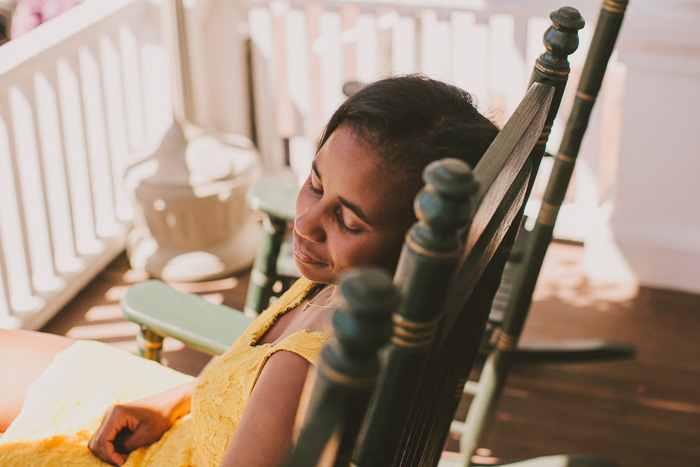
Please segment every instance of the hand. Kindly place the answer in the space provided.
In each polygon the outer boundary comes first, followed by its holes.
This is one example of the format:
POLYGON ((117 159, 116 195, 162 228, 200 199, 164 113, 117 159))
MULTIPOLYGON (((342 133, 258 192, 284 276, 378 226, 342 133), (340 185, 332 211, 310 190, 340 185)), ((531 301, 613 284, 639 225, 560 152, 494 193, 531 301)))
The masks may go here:
POLYGON ((106 411, 100 426, 88 443, 88 447, 97 457, 106 462, 120 466, 127 461, 129 453, 141 447, 149 445, 158 440, 171 426, 170 420, 159 412, 153 409, 136 405, 114 405, 106 411))

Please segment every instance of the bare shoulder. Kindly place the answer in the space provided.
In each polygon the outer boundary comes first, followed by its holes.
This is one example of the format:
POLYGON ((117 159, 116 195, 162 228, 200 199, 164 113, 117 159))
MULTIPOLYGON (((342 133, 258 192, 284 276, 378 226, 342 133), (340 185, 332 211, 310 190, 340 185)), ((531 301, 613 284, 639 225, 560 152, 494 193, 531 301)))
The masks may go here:
POLYGON ((270 356, 264 366, 248 401, 240 422, 228 447, 221 465, 226 466, 250 465, 263 466, 276 466, 281 462, 290 444, 295 416, 306 376, 311 365, 306 359, 292 352, 286 351, 277 351, 270 356))

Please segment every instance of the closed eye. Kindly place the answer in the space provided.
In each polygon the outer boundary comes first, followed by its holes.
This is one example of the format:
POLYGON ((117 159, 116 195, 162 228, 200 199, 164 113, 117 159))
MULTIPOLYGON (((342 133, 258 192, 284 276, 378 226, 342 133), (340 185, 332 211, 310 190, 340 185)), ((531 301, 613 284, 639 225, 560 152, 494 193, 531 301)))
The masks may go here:
POLYGON ((342 208, 338 207, 335 212, 335 216, 338 223, 342 230, 343 230, 351 234, 356 235, 361 233, 364 231, 361 229, 353 229, 347 226, 347 225, 343 219, 342 212, 342 208))
MULTIPOLYGON (((345 207, 353 212, 358 211, 355 206, 341 198, 340 199, 340 205, 336 207, 333 213, 337 223, 342 230, 351 234, 356 235, 363 232, 363 229, 354 229, 349 227, 346 223, 343 217, 343 207, 345 207)), ((318 184, 321 186, 320 182, 321 178, 318 172, 315 161, 312 164, 312 169, 310 175, 307 180, 307 186, 311 192, 318 196, 322 196, 324 192, 322 188, 317 188, 313 185, 316 178, 318 184)))
POLYGON ((318 189, 313 186, 312 177, 311 175, 308 179, 307 184, 307 185, 311 192, 315 193, 315 194, 319 195, 323 194, 323 190, 322 189, 318 189))

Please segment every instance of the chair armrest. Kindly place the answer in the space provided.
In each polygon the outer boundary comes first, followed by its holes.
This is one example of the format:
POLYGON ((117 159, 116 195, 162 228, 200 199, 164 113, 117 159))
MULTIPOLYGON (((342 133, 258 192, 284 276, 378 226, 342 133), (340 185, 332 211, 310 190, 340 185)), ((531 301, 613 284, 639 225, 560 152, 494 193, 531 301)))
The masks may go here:
POLYGON ((226 351, 251 323, 253 319, 234 309, 223 305, 211 304, 197 295, 180 292, 157 280, 148 280, 132 286, 120 302, 124 317, 158 334, 175 338, 188 345, 211 354, 218 355, 226 351))
POLYGON ((251 187, 247 195, 247 202, 249 207, 253 210, 263 212, 273 217, 288 221, 293 221, 295 217, 295 206, 298 187, 276 180, 261 180, 251 187))

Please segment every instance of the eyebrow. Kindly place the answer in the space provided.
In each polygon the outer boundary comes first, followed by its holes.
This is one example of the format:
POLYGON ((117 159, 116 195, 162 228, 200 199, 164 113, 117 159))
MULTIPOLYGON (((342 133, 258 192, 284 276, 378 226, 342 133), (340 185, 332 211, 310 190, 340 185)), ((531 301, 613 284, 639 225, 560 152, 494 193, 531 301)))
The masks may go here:
MULTIPOLYGON (((340 204, 353 212, 357 217, 370 226, 372 226, 372 224, 362 210, 358 206, 342 197, 338 197, 340 204)), ((319 180, 322 180, 315 160, 312 163, 312 169, 315 174, 319 180)))

